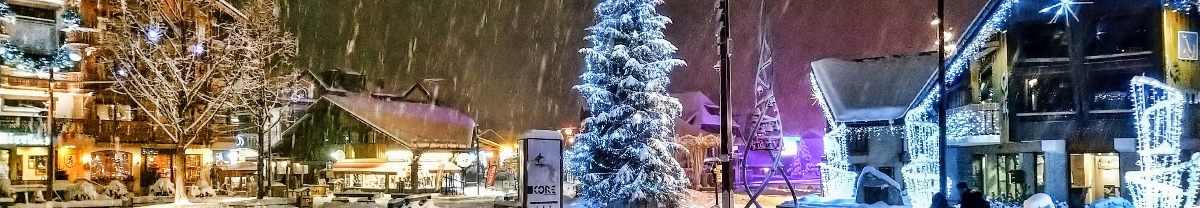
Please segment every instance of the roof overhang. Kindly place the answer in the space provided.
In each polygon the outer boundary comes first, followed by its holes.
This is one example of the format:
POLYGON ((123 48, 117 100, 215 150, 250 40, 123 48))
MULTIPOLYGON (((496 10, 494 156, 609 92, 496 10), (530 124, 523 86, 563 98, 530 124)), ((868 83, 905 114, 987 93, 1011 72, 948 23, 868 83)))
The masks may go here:
POLYGON ((317 103, 329 103, 347 112, 363 123, 392 138, 402 145, 417 150, 464 150, 472 147, 474 132, 476 125, 473 119, 453 109, 428 104, 388 101, 376 99, 366 96, 334 96, 328 95, 323 97, 317 103))
POLYGON ((891 57, 859 61, 854 61, 830 58, 812 62, 814 77, 826 101, 835 122, 860 122, 897 120, 903 117, 908 110, 917 105, 922 93, 934 83, 938 62, 936 55, 923 54, 917 55, 891 57))

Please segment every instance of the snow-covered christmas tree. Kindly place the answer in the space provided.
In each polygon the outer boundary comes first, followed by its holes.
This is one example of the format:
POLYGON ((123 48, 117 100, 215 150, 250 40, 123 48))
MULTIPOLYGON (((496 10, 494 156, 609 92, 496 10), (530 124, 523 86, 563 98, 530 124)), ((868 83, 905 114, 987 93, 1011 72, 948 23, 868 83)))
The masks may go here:
POLYGON ((574 87, 584 96, 587 109, 583 127, 569 156, 569 172, 580 180, 576 207, 622 207, 655 206, 678 207, 684 196, 687 183, 683 170, 670 152, 683 148, 672 141, 674 120, 682 110, 678 101, 667 93, 669 74, 675 67, 684 65, 683 61, 675 58, 676 47, 664 38, 663 30, 670 19, 659 14, 655 8, 663 0, 603 0, 594 9, 597 21, 594 26, 588 28, 590 47, 581 50, 586 62, 585 72, 581 75, 582 83, 574 87))

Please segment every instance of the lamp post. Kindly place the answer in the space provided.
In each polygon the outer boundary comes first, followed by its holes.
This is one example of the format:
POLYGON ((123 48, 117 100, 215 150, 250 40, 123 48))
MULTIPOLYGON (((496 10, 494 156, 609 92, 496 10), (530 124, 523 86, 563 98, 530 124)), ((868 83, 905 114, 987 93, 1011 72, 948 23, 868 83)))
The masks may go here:
POLYGON ((720 155, 719 159, 721 168, 720 172, 721 176, 720 190, 722 197, 718 197, 718 203, 724 208, 728 208, 732 207, 732 200, 733 174, 731 160, 732 123, 730 101, 730 84, 731 70, 728 50, 729 38, 729 13, 728 0, 718 0, 717 9, 719 13, 718 51, 720 61, 717 67, 720 73, 721 89, 720 103, 721 111, 721 128, 720 155))

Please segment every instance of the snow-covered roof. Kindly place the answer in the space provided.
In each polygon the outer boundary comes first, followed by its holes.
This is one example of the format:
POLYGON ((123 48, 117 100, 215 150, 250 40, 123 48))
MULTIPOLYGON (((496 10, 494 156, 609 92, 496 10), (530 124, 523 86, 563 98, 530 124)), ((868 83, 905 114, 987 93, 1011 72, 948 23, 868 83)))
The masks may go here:
POLYGON ((326 95, 319 102, 326 101, 344 110, 373 128, 395 139, 400 143, 414 149, 465 149, 471 146, 474 129, 476 125, 474 120, 454 109, 427 104, 379 100, 363 95, 338 96, 326 95))
MULTIPOLYGON (((703 126, 721 126, 721 118, 719 112, 720 106, 713 101, 706 95, 698 91, 690 91, 692 92, 673 93, 672 96, 678 98, 682 108, 681 115, 676 121, 675 130, 677 135, 701 135, 712 134, 714 133, 702 129, 703 126), (713 109, 711 112, 709 109, 713 109)), ((735 128, 740 127, 736 122, 732 124, 735 128)))
POLYGON ((836 122, 883 121, 899 119, 914 105, 923 91, 934 82, 938 61, 936 55, 924 54, 854 61, 830 58, 811 62, 816 81, 836 122))

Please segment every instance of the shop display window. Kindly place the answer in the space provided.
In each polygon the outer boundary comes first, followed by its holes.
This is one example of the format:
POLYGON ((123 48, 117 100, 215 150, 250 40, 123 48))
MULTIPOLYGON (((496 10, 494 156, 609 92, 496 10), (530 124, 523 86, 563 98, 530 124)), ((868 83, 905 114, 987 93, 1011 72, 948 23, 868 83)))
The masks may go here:
POLYGON ((131 179, 132 173, 132 154, 128 152, 109 150, 105 150, 101 151, 92 152, 92 158, 88 168, 91 168, 91 179, 96 181, 121 180, 131 179))

